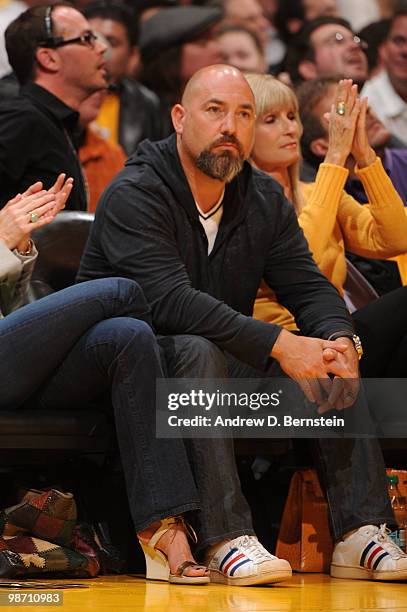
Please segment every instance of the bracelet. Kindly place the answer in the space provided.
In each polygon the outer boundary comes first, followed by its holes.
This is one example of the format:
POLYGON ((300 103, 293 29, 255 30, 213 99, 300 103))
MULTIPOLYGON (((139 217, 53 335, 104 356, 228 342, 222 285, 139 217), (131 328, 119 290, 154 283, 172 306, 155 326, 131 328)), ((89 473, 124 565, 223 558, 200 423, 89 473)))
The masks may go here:
POLYGON ((341 332, 335 332, 328 337, 327 341, 333 341, 341 337, 345 337, 350 339, 353 343, 359 360, 363 357, 363 350, 362 343, 359 336, 355 334, 353 334, 348 331, 343 331, 341 332))
POLYGON ((352 339, 354 334, 355 333, 349 330, 343 330, 341 331, 335 332, 330 335, 327 339, 329 341, 333 341, 341 337, 346 337, 350 339, 352 339))
POLYGON ((33 248, 33 242, 30 238, 28 242, 28 247, 26 251, 22 252, 17 249, 19 255, 24 256, 28 256, 32 254, 33 248))

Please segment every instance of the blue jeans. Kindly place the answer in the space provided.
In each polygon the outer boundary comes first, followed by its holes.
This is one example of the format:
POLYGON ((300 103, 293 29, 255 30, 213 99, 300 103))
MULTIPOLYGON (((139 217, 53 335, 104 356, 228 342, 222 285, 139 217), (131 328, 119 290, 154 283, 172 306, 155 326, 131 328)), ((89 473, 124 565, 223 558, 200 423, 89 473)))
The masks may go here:
MULTIPOLYGON (((235 460, 233 439, 203 439, 196 438, 183 440, 200 498, 200 508, 191 518, 199 538, 197 552, 201 551, 206 547, 224 539, 231 539, 244 534, 254 535, 251 512, 247 502, 242 493, 235 460)), ((177 378, 224 378, 228 375, 227 364, 224 353, 214 344, 203 337, 190 335, 175 335, 173 336, 159 336, 158 341, 164 353, 168 377, 177 378)))
POLYGON ((197 509, 199 505, 199 497, 182 440, 157 440, 155 434, 155 378, 163 376, 158 345, 153 332, 148 324, 149 310, 142 291, 134 281, 117 278, 96 280, 70 287, 23 307, 0 321, 0 408, 17 409, 29 400, 31 406, 49 409, 80 409, 111 396, 118 440, 126 482, 130 507, 136 530, 141 530, 157 519, 197 509))
MULTIPOLYGON (((348 532, 364 525, 386 523, 390 525, 396 524, 387 491, 387 482, 384 461, 378 440, 373 438, 353 439, 327 438, 312 440, 313 452, 316 468, 327 498, 332 533, 335 542, 348 532)), ((228 355, 229 375, 233 378, 242 378, 285 377, 286 375, 276 360, 272 360, 266 373, 257 370, 228 355)))
MULTIPOLYGON (((130 509, 136 530, 140 531, 156 520, 193 510, 201 549, 220 540, 247 533, 253 533, 250 511, 240 489, 231 440, 205 440, 157 439, 155 433, 155 378, 164 376, 158 343, 149 325, 149 308, 140 287, 128 279, 112 278, 84 282, 46 297, 20 309, 0 321, 0 408, 17 409, 26 403, 46 409, 84 409, 93 403, 105 403, 106 395, 111 397, 118 441, 126 483, 130 509)), ((159 338, 169 375, 195 377, 215 376, 225 371, 224 357, 217 347, 204 339, 192 335, 159 338)))

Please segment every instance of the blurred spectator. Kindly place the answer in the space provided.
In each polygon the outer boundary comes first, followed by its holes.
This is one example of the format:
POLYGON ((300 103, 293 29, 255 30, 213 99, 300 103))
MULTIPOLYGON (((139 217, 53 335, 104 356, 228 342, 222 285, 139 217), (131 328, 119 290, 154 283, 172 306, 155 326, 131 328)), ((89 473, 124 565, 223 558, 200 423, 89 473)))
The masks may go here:
POLYGON ((93 3, 86 7, 84 13, 95 32, 101 34, 109 46, 106 56, 106 65, 109 83, 109 92, 105 99, 96 122, 99 128, 99 133, 113 144, 121 144, 128 156, 132 154, 140 141, 146 138, 156 140, 160 138, 162 132, 160 104, 156 95, 134 79, 128 76, 131 66, 138 62, 139 51, 137 46, 138 38, 137 15, 127 6, 118 0, 102 0, 93 3))
POLYGON ((214 27, 222 18, 222 10, 217 7, 180 6, 161 10, 141 24, 140 41, 141 60, 143 65, 140 74, 140 80, 157 94, 160 99, 163 111, 163 135, 169 135, 173 130, 170 114, 171 107, 179 101, 185 84, 196 71, 203 67, 221 62, 220 47, 214 35, 214 27))
POLYGON ((104 53, 107 47, 96 39, 85 17, 75 9, 67 5, 60 4, 54 7, 46 6, 28 9, 9 25, 6 31, 6 46, 10 62, 22 87, 21 94, 16 98, 2 102, 0 109, 0 183, 2 187, 0 199, 0 205, 4 205, 14 194, 25 191, 34 181, 41 180, 46 189, 50 188, 62 170, 74 179, 74 186, 67 204, 67 209, 86 210, 87 206, 86 190, 74 143, 74 132, 77 125, 79 106, 91 93, 106 87, 104 53))
POLYGON ((276 2, 270 2, 270 0, 223 0, 223 4, 225 13, 225 18, 245 26, 249 28, 255 32, 260 40, 263 47, 267 63, 270 67, 270 71, 274 73, 279 71, 285 54, 285 46, 280 38, 277 30, 272 22, 272 20, 277 10, 276 2))
MULTIPOLYGON (((7 74, 11 71, 10 65, 8 59, 4 41, 4 34, 7 26, 23 12, 28 8, 43 5, 45 0, 2 0, 0 3, 0 78, 7 74)), ((56 0, 52 0, 47 4, 54 4, 56 0)))
POLYGON ((309 80, 329 76, 350 78, 360 85, 367 79, 368 73, 367 59, 363 49, 366 45, 355 34, 346 20, 338 17, 320 17, 305 24, 294 44, 289 50, 287 57, 286 67, 294 84, 302 80, 309 80))
POLYGON ((11 70, 8 60, 4 39, 4 33, 8 25, 21 13, 27 8, 24 3, 19 0, 11 0, 7 2, 1 4, 0 13, 0 77, 2 77, 9 73, 11 70))
POLYGON ((161 10, 167 8, 176 6, 180 3, 176 0, 128 0, 126 4, 130 4, 137 11, 139 18, 139 22, 140 24, 148 19, 161 10))
POLYGON ((80 138, 79 156, 86 179, 88 191, 88 212, 94 212, 101 194, 116 174, 123 168, 126 157, 125 153, 120 145, 110 143, 99 135, 96 127, 91 125, 99 113, 106 91, 97 91, 92 94, 81 104, 79 109, 82 132, 80 138))
MULTIPOLYGON (((301 175, 301 179, 306 182, 314 182, 320 165, 327 153, 329 144, 328 126, 324 116, 331 111, 332 104, 336 101, 337 83, 334 79, 326 79, 321 78, 301 84, 297 91, 303 129, 301 144, 303 158, 301 175)), ((366 119, 366 131, 370 144, 381 159, 385 170, 405 205, 407 201, 407 150, 403 148, 393 148, 402 144, 393 136, 389 132, 369 109, 366 119)), ((405 258, 397 258, 398 265, 391 261, 385 261, 367 258, 348 253, 348 256, 360 271, 369 281, 381 295, 399 287, 401 283, 400 273, 406 266, 405 258)), ((345 186, 346 193, 354 197, 359 203, 367 203, 368 199, 360 179, 354 172, 355 161, 350 156, 345 164, 350 173, 345 186)), ((405 271, 403 276, 407 278, 405 271)))
POLYGON ((79 161, 74 146, 74 133, 79 116, 77 111, 81 102, 93 92, 106 87, 104 62, 103 55, 107 47, 96 40, 84 16, 72 7, 61 4, 54 7, 45 6, 28 9, 9 25, 6 31, 6 46, 10 61, 22 88, 21 94, 16 98, 2 102, 0 109, 0 182, 2 187, 0 206, 4 204, 13 194, 25 191, 34 181, 40 179, 48 190, 62 170, 74 178, 74 186, 67 204, 67 209, 86 210, 87 204, 85 186, 79 161))
POLYGON ((221 26, 217 32, 217 39, 220 45, 220 50, 222 61, 228 64, 230 64, 243 71, 264 73, 267 67, 263 48, 260 40, 253 30, 241 25, 231 23, 221 26))
POLYGON ((383 58, 384 48, 390 27, 391 21, 388 19, 375 22, 370 24, 361 30, 358 35, 361 39, 366 42, 368 46, 365 50, 368 62, 369 74, 369 78, 371 78, 381 71, 383 67, 383 58))
POLYGON ((241 23, 255 31, 264 46, 266 46, 268 39, 268 30, 270 26, 270 22, 265 15, 263 8, 257 0, 223 0, 225 18, 241 23))
POLYGON ((378 5, 380 13, 380 19, 391 19, 396 11, 401 5, 403 0, 377 0, 378 5))
POLYGON ((305 16, 305 20, 309 21, 322 16, 339 16, 339 13, 337 5, 337 0, 302 0, 305 16))
POLYGON ((312 20, 322 16, 339 16, 336 4, 336 0, 291 0, 288 2, 284 1, 280 1, 277 13, 276 13, 274 22, 283 38, 289 45, 293 37, 297 35, 306 21, 312 20))
POLYGON ((280 2, 279 0, 259 0, 259 2, 263 9, 265 15, 269 21, 273 23, 274 22, 274 18, 279 6, 280 2))
POLYGON ((384 70, 366 83, 362 93, 368 97, 370 105, 387 128, 398 136, 407 144, 407 8, 403 8, 396 13, 392 21, 387 39, 383 48, 383 58, 384 70))

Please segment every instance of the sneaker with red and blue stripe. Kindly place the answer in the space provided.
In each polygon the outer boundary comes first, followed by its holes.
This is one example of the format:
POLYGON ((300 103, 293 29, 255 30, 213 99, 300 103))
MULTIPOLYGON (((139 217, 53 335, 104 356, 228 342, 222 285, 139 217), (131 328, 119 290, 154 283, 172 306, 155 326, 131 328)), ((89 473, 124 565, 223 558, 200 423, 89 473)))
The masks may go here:
POLYGON ((211 582, 231 585, 246 586, 258 584, 268 584, 290 579, 292 575, 290 564, 286 560, 280 559, 271 554, 263 547, 255 536, 244 535, 234 539, 220 546, 208 564, 211 582))
POLYGON ((331 576, 338 578, 378 580, 407 580, 407 556, 394 542, 389 536, 390 531, 386 527, 385 523, 379 527, 372 525, 364 526, 346 536, 343 541, 337 543, 333 552, 331 567, 331 576))

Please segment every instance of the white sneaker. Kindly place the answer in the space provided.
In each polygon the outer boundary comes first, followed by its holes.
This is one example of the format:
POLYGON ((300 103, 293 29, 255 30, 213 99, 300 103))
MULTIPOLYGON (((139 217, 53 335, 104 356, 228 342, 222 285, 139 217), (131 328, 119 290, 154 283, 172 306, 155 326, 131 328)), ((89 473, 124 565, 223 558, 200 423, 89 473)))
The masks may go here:
POLYGON ((273 583, 289 579, 292 575, 291 567, 288 561, 278 558, 271 554, 263 547, 255 536, 244 535, 234 539, 220 546, 208 564, 210 575, 211 583, 217 583, 242 586, 273 583))
POLYGON ((407 580, 407 556, 389 537, 390 530, 386 529, 386 523, 379 527, 373 525, 363 526, 340 542, 336 544, 333 553, 330 572, 332 577, 352 579, 381 580, 407 580))

